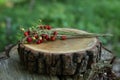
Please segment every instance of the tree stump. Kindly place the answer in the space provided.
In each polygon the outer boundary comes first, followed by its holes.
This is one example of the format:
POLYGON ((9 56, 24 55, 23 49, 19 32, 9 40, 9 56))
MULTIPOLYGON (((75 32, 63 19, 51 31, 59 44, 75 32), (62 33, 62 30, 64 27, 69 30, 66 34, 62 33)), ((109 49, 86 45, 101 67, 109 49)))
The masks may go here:
MULTIPOLYGON (((85 72, 89 69, 91 69, 92 64, 98 62, 100 60, 101 50, 101 46, 98 39, 95 37, 93 38, 80 38, 72 39, 62 40, 50 41, 43 43, 39 45, 35 44, 19 44, 18 49, 18 51, 21 63, 22 63, 29 72, 37 73, 41 74, 54 75, 67 75, 65 76, 72 75, 83 74, 85 72)), ((80 30, 64 28, 58 28, 54 30, 58 30, 67 31, 65 30, 72 32, 84 34, 82 33, 88 33, 80 30)))
MULTIPOLYGON (((42 75, 37 74, 33 73, 30 73, 24 69, 26 68, 21 64, 20 65, 20 61, 17 49, 18 47, 19 46, 15 46, 14 49, 13 47, 11 51, 10 49, 10 56, 8 59, 7 56, 6 57, 5 53, 1 53, 0 56, 0 80, 61 80, 63 79, 62 78, 63 78, 65 79, 62 80, 66 80, 85 80, 87 79, 82 79, 82 77, 79 79, 75 79, 75 78, 70 76, 69 78, 69 76, 65 77, 65 78, 63 76, 61 77, 60 76, 56 76, 42 75)), ((113 57, 111 54, 112 53, 107 52, 106 50, 102 49, 102 54, 101 52, 102 57, 101 55, 101 60, 107 61, 113 57), (107 57, 104 57, 105 56, 107 57)), ((117 59, 115 63, 114 64, 116 65, 113 65, 113 71, 117 72, 115 71, 117 71, 118 75, 119 78, 120 76, 119 77, 120 66, 119 68, 120 64, 120 63, 119 59, 117 62, 117 59)), ((96 80, 102 80, 98 78, 97 78, 96 80)))

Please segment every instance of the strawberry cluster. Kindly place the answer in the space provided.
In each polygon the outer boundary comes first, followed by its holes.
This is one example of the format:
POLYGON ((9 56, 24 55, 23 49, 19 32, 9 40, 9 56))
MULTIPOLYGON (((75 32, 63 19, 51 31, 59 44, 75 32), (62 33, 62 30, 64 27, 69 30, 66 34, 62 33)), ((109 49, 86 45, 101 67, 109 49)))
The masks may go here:
POLYGON ((38 44, 42 43, 46 41, 55 41, 57 39, 66 40, 66 36, 65 35, 59 36, 58 31, 51 31, 51 29, 52 27, 48 25, 41 25, 37 27, 36 30, 29 30, 25 31, 24 28, 20 29, 24 32, 25 39, 26 37, 26 42, 29 43, 34 43, 38 44))

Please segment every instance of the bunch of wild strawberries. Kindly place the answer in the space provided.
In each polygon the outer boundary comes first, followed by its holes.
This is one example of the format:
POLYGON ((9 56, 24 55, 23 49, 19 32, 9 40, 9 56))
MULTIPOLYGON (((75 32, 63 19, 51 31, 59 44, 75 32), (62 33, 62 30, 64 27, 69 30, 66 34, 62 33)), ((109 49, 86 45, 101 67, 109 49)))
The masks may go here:
POLYGON ((65 35, 59 36, 58 31, 51 31, 51 29, 52 27, 48 25, 41 25, 36 28, 37 29, 31 30, 30 29, 26 31, 25 32, 24 28, 21 28, 21 29, 24 33, 24 35, 26 39, 25 41, 28 43, 34 43, 38 44, 42 43, 46 41, 55 41, 57 39, 65 40, 66 38, 66 36, 65 35))

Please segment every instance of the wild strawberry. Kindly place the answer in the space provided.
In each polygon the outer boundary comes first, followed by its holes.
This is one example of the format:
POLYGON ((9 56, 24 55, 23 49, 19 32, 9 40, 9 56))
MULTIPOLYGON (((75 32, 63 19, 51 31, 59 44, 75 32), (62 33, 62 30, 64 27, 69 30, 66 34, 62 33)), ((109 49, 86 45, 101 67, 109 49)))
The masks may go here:
POLYGON ((66 40, 66 36, 64 34, 62 37, 61 35, 61 40, 66 40))
POLYGON ((30 31, 26 31, 25 33, 24 31, 24 36, 26 36, 30 35, 30 31))
POLYGON ((51 30, 51 26, 47 25, 47 29, 50 30, 51 30))
POLYGON ((44 39, 46 35, 47 34, 41 34, 42 38, 44 39))
POLYGON ((54 30, 53 35, 57 35, 58 33, 59 32, 55 31, 54 30))
POLYGON ((28 41, 26 42, 30 42, 28 43, 32 42, 33 39, 30 37, 29 36, 26 40, 28 41))
POLYGON ((36 33, 34 36, 37 40, 39 37, 36 33))
POLYGON ((48 40, 49 40, 49 36, 47 35, 45 35, 45 39, 48 40))
POLYGON ((25 33, 24 31, 24 36, 28 36, 29 34, 27 30, 25 33))
POLYGON ((39 40, 35 43, 38 44, 39 44, 43 42, 43 40, 39 40))
POLYGON ((27 31, 30 36, 30 30, 27 31))
POLYGON ((43 41, 43 39, 38 40, 42 43, 43 41))
POLYGON ((36 38, 34 37, 31 38, 34 40, 36 40, 36 38))
POLYGON ((41 42, 39 40, 35 43, 37 44, 40 44, 41 42))
POLYGON ((24 32, 26 30, 24 28, 20 28, 20 30, 24 32))
POLYGON ((41 25, 38 27, 41 29, 45 28, 41 25))
POLYGON ((56 37, 55 36, 51 36, 50 39, 51 41, 55 41, 56 39, 56 37))
POLYGON ((48 26, 46 25, 45 24, 44 29, 47 29, 48 26))

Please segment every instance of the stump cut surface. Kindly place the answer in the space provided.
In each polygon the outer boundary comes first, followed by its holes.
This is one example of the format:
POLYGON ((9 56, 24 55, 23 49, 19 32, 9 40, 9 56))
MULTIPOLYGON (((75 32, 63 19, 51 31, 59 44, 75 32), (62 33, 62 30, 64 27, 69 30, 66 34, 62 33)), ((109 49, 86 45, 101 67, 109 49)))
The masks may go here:
MULTIPOLYGON (((64 53, 62 54, 67 53, 69 53, 81 51, 85 51, 92 48, 93 47, 97 44, 97 39, 95 38, 78 38, 76 39, 72 39, 62 40, 50 41, 43 43, 39 45, 33 44, 26 44, 22 45, 25 46, 25 47, 35 51, 41 52, 52 53, 58 54, 59 53, 64 53)), ((80 30, 72 29, 62 28, 58 28, 54 30, 68 31, 72 32, 70 31, 81 34, 87 33, 87 32, 80 30)))

